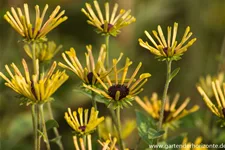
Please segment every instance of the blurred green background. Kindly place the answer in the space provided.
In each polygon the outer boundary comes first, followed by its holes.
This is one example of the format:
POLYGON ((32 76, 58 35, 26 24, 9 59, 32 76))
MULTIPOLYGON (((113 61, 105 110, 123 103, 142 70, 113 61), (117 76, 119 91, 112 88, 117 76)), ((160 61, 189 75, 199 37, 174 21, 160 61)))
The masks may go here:
MULTIPOLYGON (((111 0, 110 4, 118 3, 120 8, 131 9, 137 21, 122 30, 121 34, 116 38, 112 37, 110 40, 110 57, 118 57, 119 53, 123 52, 125 57, 129 57, 134 62, 131 68, 134 69, 139 62, 143 62, 142 72, 149 72, 153 75, 145 86, 145 90, 139 95, 143 96, 146 95, 151 96, 151 92, 158 92, 161 96, 165 81, 165 71, 166 67, 165 62, 158 62, 150 52, 140 47, 137 39, 141 37, 142 39, 147 40, 144 34, 144 30, 151 31, 156 29, 158 24, 165 30, 168 25, 173 26, 174 21, 179 23, 178 36, 180 39, 186 27, 190 25, 193 36, 197 38, 197 42, 182 56, 182 60, 173 63, 173 68, 180 67, 180 72, 170 85, 169 95, 174 96, 178 91, 181 95, 180 104, 188 95, 191 99, 190 107, 197 103, 201 107, 199 111, 183 119, 179 130, 174 131, 171 135, 187 132, 189 138, 192 143, 197 136, 202 136, 204 140, 203 143, 218 143, 225 142, 225 132, 216 123, 217 118, 212 116, 202 99, 197 92, 195 87, 199 77, 208 74, 216 74, 219 68, 224 71, 225 68, 224 61, 225 56, 221 59, 220 54, 222 49, 225 48, 225 0, 156 0, 111 0), (222 60, 223 63, 218 67, 222 60)), ((48 15, 58 5, 65 10, 69 19, 54 30, 48 34, 48 39, 53 40, 58 44, 63 44, 62 50, 56 55, 55 60, 62 61, 61 53, 71 47, 75 48, 80 59, 84 61, 85 44, 93 44, 93 52, 97 54, 101 45, 104 41, 104 37, 96 34, 93 30, 94 28, 86 23, 87 17, 80 11, 85 5, 85 1, 79 0, 34 0, 30 1, 16 0, 0 0, 0 27, 1 31, 0 40, 0 71, 6 72, 4 65, 14 63, 21 67, 21 59, 24 58, 30 63, 32 62, 26 55, 19 40, 21 38, 2 17, 12 7, 22 7, 25 2, 29 4, 30 13, 34 14, 34 8, 35 4, 39 4, 42 9, 46 3, 49 5, 48 15)), ((32 130, 30 111, 29 107, 23 106, 19 106, 20 101, 15 97, 16 93, 4 86, 4 81, 0 78, 0 141, 0 149, 5 150, 28 150, 33 149, 32 130)), ((70 76, 69 80, 60 88, 54 96, 55 100, 53 103, 54 112, 56 119, 59 123, 59 130, 63 137, 62 139, 66 149, 73 149, 72 137, 71 130, 64 120, 64 112, 66 112, 68 107, 74 110, 82 106, 86 108, 91 107, 91 100, 86 96, 73 92, 73 89, 77 87, 80 81, 73 73, 67 72, 70 76)), ((135 117, 135 111, 136 105, 134 101, 134 107, 122 110, 122 121, 135 117)), ((130 148, 134 148, 138 137, 136 129, 127 140, 130 148)), ((109 114, 104 105, 100 104, 100 116, 109 114)), ((57 149, 56 145, 52 144, 53 150, 57 149)), ((49 131, 51 139, 54 135, 49 131)), ((145 146, 142 141, 141 146, 145 146)))

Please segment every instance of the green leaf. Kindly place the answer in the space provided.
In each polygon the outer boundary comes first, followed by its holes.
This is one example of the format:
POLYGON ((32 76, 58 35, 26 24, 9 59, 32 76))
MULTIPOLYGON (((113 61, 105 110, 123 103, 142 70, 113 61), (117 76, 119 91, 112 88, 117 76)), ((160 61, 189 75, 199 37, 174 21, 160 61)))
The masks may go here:
MULTIPOLYGON (((86 88, 81 88, 79 89, 75 89, 72 91, 79 93, 80 93, 89 97, 92 98, 92 91, 88 90, 84 89, 86 88)), ((100 95, 96 94, 95 96, 95 100, 100 103, 103 103, 107 105, 109 104, 109 100, 108 100, 104 97, 100 95)))
POLYGON ((162 136, 162 135, 166 132, 162 130, 158 131, 154 129, 150 128, 148 131, 148 138, 151 139, 156 139, 162 136))
POLYGON ((140 111, 136 111, 137 122, 137 126, 140 137, 148 144, 153 144, 154 140, 162 136, 165 132, 166 131, 157 131, 157 128, 155 120, 151 116, 147 116, 141 112, 140 111))
POLYGON ((171 74, 169 80, 170 81, 177 75, 180 70, 179 66, 178 68, 175 69, 171 74))
POLYGON ((61 136, 57 136, 59 137, 56 137, 48 141, 55 143, 59 143, 62 137, 61 136))
POLYGON ((58 128, 59 126, 58 122, 56 120, 52 119, 51 119, 47 121, 46 121, 45 125, 46 123, 46 128, 47 130, 51 129, 55 127, 58 128))

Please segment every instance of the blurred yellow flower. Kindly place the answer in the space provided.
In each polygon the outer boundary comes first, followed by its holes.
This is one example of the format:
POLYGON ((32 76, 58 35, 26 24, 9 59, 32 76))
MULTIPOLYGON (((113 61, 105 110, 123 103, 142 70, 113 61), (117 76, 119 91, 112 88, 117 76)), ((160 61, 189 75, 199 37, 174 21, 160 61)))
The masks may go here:
MULTIPOLYGON (((106 140, 108 139, 108 135, 109 133, 114 137, 119 138, 118 135, 116 128, 113 123, 112 119, 110 117, 106 117, 104 122, 103 122, 99 125, 99 129, 100 137, 101 137, 106 140)), ((134 120, 127 120, 121 124, 122 127, 121 131, 121 135, 122 139, 126 139, 134 130, 135 128, 136 130, 136 121, 134 120)))
POLYGON ((212 81, 212 84, 211 82, 213 92, 216 99, 217 105, 215 105, 213 101, 209 99, 208 95, 207 94, 202 88, 201 86, 197 86, 197 89, 203 98, 203 100, 204 100, 206 104, 212 112, 220 118, 225 119, 225 82, 223 82, 222 86, 219 81, 220 80, 214 80, 216 81, 212 81))
POLYGON ((192 35, 192 32, 190 32, 190 28, 189 26, 187 27, 183 36, 179 44, 177 40, 176 39, 178 27, 178 23, 175 22, 174 24, 173 31, 173 36, 172 33, 172 27, 168 26, 167 29, 167 40, 165 37, 163 33, 162 29, 160 25, 158 25, 158 34, 157 31, 153 30, 153 34, 157 40, 157 42, 153 39, 151 35, 146 31, 144 31, 145 34, 154 46, 155 47, 150 46, 147 41, 145 42, 141 39, 139 37, 139 45, 147 49, 152 53, 158 57, 156 58, 162 58, 162 60, 171 59, 175 60, 179 60, 185 51, 187 51, 188 47, 190 47, 196 40, 196 38, 192 39, 187 43, 186 43, 192 35))
POLYGON ((47 40, 45 39, 46 34, 47 34, 56 27, 67 19, 67 17, 66 16, 62 17, 63 16, 65 12, 64 10, 60 12, 59 13, 60 7, 61 6, 57 6, 50 16, 48 20, 43 24, 44 18, 48 7, 47 3, 44 8, 42 13, 40 15, 40 10, 38 5, 35 6, 36 16, 35 22, 33 25, 31 22, 30 15, 29 11, 28 4, 25 3, 24 6, 24 14, 21 10, 21 8, 17 8, 17 13, 15 9, 16 8, 11 7, 11 14, 8 10, 6 13, 4 16, 4 17, 9 24, 27 41, 29 42, 32 41, 43 40, 47 40))
POLYGON ((10 64, 14 71, 14 75, 9 69, 8 65, 4 65, 8 73, 11 77, 11 79, 7 78, 2 72, 0 72, 0 76, 6 81, 5 85, 11 88, 16 92, 25 97, 28 99, 27 104, 27 105, 35 103, 45 103, 45 102, 50 100, 50 98, 55 91, 68 79, 68 77, 65 72, 64 70, 63 72, 57 71, 57 72, 53 74, 54 71, 57 65, 55 61, 49 70, 46 74, 41 74, 39 77, 39 63, 37 59, 36 62, 37 74, 32 75, 30 76, 29 70, 26 62, 23 58, 22 62, 25 76, 22 75, 22 74, 14 63, 10 64))
MULTIPOLYGON (((105 142, 103 142, 99 140, 98 141, 102 147, 102 150, 119 150, 116 145, 117 141, 117 138, 114 137, 112 140, 112 138, 110 134, 109 133, 108 138, 105 142)), ((125 150, 130 150, 127 148, 125 148, 125 150)))
MULTIPOLYGON (((64 64, 60 62, 59 65, 60 66, 66 69, 68 69, 72 71, 85 83, 91 85, 93 85, 97 83, 97 80, 93 74, 93 72, 96 72, 100 78, 105 76, 108 72, 100 66, 105 64, 106 55, 106 51, 105 50, 106 46, 103 44, 100 49, 99 55, 97 60, 94 59, 92 52, 92 46, 90 45, 86 46, 87 52, 86 54, 85 52, 86 60, 86 67, 83 67, 77 57, 76 52, 72 47, 69 51, 64 52, 66 53, 62 53, 62 56, 67 64, 67 65, 64 64), (69 59, 67 58, 68 55, 69 59), (66 55, 67 53, 67 56, 66 55)), ((122 52, 118 60, 118 61, 121 59, 122 55, 122 52)))
MULTIPOLYGON (((47 42, 41 42, 36 44, 35 49, 35 53, 36 59, 37 59, 41 62, 47 61, 51 60, 62 47, 62 45, 57 46, 54 41, 51 41, 47 42)), ((33 51, 32 46, 28 45, 30 44, 25 44, 24 47, 24 49, 27 54, 31 59, 32 57, 32 53, 33 51)))
POLYGON ((118 60, 114 59, 113 60, 113 70, 112 72, 113 76, 110 74, 105 77, 106 83, 99 76, 95 71, 93 73, 96 78, 103 88, 93 87, 89 85, 83 84, 83 86, 104 97, 109 100, 105 101, 108 105, 113 105, 113 108, 121 107, 122 108, 123 106, 127 107, 128 105, 132 105, 130 101, 132 101, 135 95, 136 95, 143 91, 143 86, 148 80, 148 79, 151 75, 148 73, 144 73, 140 75, 139 79, 135 80, 135 78, 142 64, 141 61, 129 79, 126 78, 129 66, 133 63, 132 62, 128 57, 123 68, 119 70, 117 68, 117 64, 118 60), (118 79, 119 75, 121 75, 121 79, 118 79))
POLYGON ((65 116, 64 117, 67 122, 71 128, 75 131, 76 134, 80 136, 82 135, 86 135, 93 132, 96 128, 104 119, 104 117, 102 117, 98 118, 98 110, 97 112, 93 106, 91 109, 90 115, 88 118, 88 109, 85 109, 83 112, 83 108, 78 108, 78 111, 73 111, 73 113, 72 113, 70 108, 68 108, 68 112, 65 112, 65 116))
POLYGON ((208 150, 208 149, 205 144, 204 146, 202 143, 202 137, 198 137, 196 138, 194 143, 188 142, 188 138, 186 136, 183 140, 182 145, 183 147, 179 150, 208 150), (194 146, 196 147, 193 147, 194 146))
POLYGON ((79 141, 77 136, 73 136, 73 141, 75 148, 75 150, 92 150, 92 141, 91 136, 89 133, 87 136, 87 141, 86 139, 87 143, 87 144, 83 141, 85 141, 84 138, 86 137, 81 138, 80 136, 79 141))
POLYGON ((201 86, 201 87, 207 94, 209 98, 213 97, 214 96, 212 88, 212 81, 215 81, 217 79, 219 82, 220 87, 225 80, 224 79, 225 75, 224 72, 221 72, 219 73, 215 76, 210 76, 209 74, 205 77, 200 77, 198 85, 201 86))
MULTIPOLYGON (((187 110, 185 109, 189 102, 190 102, 190 98, 186 98, 182 104, 177 108, 176 107, 178 101, 180 96, 178 95, 180 94, 176 94, 176 95, 171 103, 169 99, 167 96, 164 112, 163 124, 165 125, 171 123, 184 117, 187 115, 196 111, 200 108, 196 105, 191 108, 192 109, 187 110)), ((150 99, 146 96, 143 98, 144 102, 139 98, 141 97, 136 96, 135 99, 138 104, 150 115, 154 118, 154 119, 159 120, 160 114, 161 104, 161 100, 159 100, 157 93, 153 93, 151 98, 150 99)))
POLYGON ((116 3, 113 8, 112 10, 111 17, 110 15, 110 11, 109 4, 107 1, 105 4, 105 15, 103 15, 99 5, 97 0, 93 1, 94 5, 97 15, 96 14, 89 3, 86 3, 86 7, 87 9, 86 11, 83 7, 81 10, 88 18, 90 20, 86 21, 89 22, 87 23, 97 28, 97 32, 100 33, 105 34, 109 34, 113 36, 116 36, 119 32, 120 34, 120 29, 136 21, 136 19, 132 16, 130 14, 131 10, 126 11, 123 9, 121 9, 118 15, 116 14, 118 9, 118 4, 116 3))

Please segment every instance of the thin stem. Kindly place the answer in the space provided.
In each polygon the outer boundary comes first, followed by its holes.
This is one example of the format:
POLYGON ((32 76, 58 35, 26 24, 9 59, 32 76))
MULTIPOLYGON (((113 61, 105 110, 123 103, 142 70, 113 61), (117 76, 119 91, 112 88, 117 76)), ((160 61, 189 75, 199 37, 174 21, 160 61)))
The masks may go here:
POLYGON ((35 103, 35 107, 37 108, 35 108, 37 120, 37 139, 38 137, 37 142, 37 149, 40 150, 41 148, 41 133, 40 135, 41 127, 40 112, 40 110, 37 103, 36 105, 35 103))
MULTIPOLYGON (((97 103, 95 99, 96 94, 93 92, 92 93, 92 105, 95 109, 97 111, 98 110, 97 105, 97 103)), ((96 130, 97 132, 97 139, 100 139, 100 134, 99 130, 100 132, 99 127, 98 125, 96 130)))
POLYGON ((34 74, 37 74, 36 61, 36 52, 35 51, 36 47, 36 43, 34 41, 32 44, 32 56, 33 68, 34 74))
POLYGON ((47 132, 45 121, 43 107, 44 104, 39 104, 40 113, 41 117, 41 121, 42 125, 41 123, 42 127, 42 131, 44 135, 44 140, 46 144, 47 150, 51 150, 49 141, 48 137, 47 132))
MULTIPOLYGON (((62 145, 61 137, 57 128, 55 126, 53 129, 55 135, 58 140, 57 141, 58 147, 59 145, 60 150, 64 150, 63 143, 62 145)), ((48 111, 49 115, 51 120, 54 120, 53 111, 52 112, 51 102, 49 102, 47 103, 48 111)))
POLYGON ((166 83, 165 83, 163 95, 162 100, 162 104, 160 114, 159 123, 158 130, 161 130, 162 128, 163 121, 164 115, 164 111, 166 100, 168 90, 170 81, 171 67, 172 62, 173 61, 169 60, 167 62, 167 72, 166 83))
POLYGON ((105 37, 106 51, 106 60, 107 58, 106 63, 106 67, 108 70, 109 66, 109 39, 110 35, 106 35, 105 37))
POLYGON ((121 126, 120 113, 120 108, 119 106, 116 110, 117 122, 117 127, 119 138, 119 145, 121 150, 124 150, 125 149, 124 146, 122 139, 121 132, 121 126))
POLYGON ((36 107, 34 103, 31 107, 32 118, 33 126, 34 140, 34 149, 37 150, 38 150, 38 145, 37 147, 38 139, 37 131, 38 133, 37 128, 37 122, 36 111, 36 107))

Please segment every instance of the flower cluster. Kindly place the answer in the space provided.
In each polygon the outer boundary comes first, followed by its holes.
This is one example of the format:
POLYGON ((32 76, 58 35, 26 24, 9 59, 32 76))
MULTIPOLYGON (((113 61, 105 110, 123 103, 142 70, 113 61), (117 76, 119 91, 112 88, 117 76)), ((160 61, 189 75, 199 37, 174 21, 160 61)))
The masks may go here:
MULTIPOLYGON (((41 62, 43 62, 51 60, 62 47, 62 45, 57 46, 54 41, 50 41, 48 42, 41 42, 36 44, 35 47, 35 58, 36 58, 41 62)), ((30 58, 32 58, 33 46, 29 45, 30 44, 25 44, 24 47, 24 49, 27 54, 30 58)))
POLYGON ((14 7, 11 8, 11 14, 8 10, 6 13, 4 16, 4 17, 9 24, 21 35, 24 39, 25 40, 29 42, 31 41, 42 40, 46 40, 46 34, 47 34, 52 30, 58 26, 58 25, 67 20, 67 18, 66 16, 62 17, 64 15, 65 11, 58 12, 60 11, 60 6, 57 6, 50 16, 48 20, 43 24, 44 19, 46 12, 48 8, 48 5, 46 4, 42 13, 40 13, 40 10, 38 5, 35 6, 36 15, 36 19, 34 24, 31 23, 31 21, 29 11, 28 4, 24 4, 24 14, 21 9, 22 8, 17 8, 17 13, 14 7))
POLYGON ((172 27, 168 26, 167 29, 167 40, 165 37, 162 30, 161 26, 159 25, 157 29, 158 29, 158 32, 154 30, 153 31, 152 30, 153 34, 157 40, 157 43, 150 34, 146 31, 144 32, 145 34, 154 46, 154 47, 151 46, 147 43, 149 42, 145 42, 141 39, 139 39, 139 45, 147 49, 152 53, 162 60, 172 59, 173 60, 179 60, 181 55, 183 55, 184 52, 187 51, 188 47, 190 47, 196 40, 196 38, 192 39, 187 43, 186 43, 192 35, 192 32, 190 32, 190 28, 189 26, 187 27, 183 36, 179 44, 177 40, 176 40, 178 28, 178 23, 175 22, 174 24, 173 31, 173 36, 172 33, 172 27))
MULTIPOLYGON (((186 116, 187 115, 196 111, 200 108, 196 105, 191 108, 192 109, 187 110, 185 109, 189 102, 190 102, 190 98, 186 98, 182 104, 177 109, 176 106, 180 96, 178 95, 180 94, 176 94, 176 95, 172 101, 171 103, 168 97, 167 97, 165 106, 164 111, 164 116, 163 123, 164 125, 169 124, 186 116)), ((135 99, 138 104, 150 115, 155 119, 159 121, 161 105, 161 100, 158 99, 158 97, 157 93, 153 93, 151 98, 145 97, 143 98, 144 102, 139 98, 141 97, 136 96, 135 99)))
POLYGON ((210 99, 202 88, 201 86, 197 86, 198 91, 201 95, 203 98, 203 99, 208 107, 214 114, 220 118, 225 119, 225 83, 223 82, 222 86, 219 81, 220 80, 214 80, 216 81, 212 81, 212 84, 211 82, 213 92, 216 99, 216 103, 218 104, 215 104, 215 102, 211 100, 210 99))
POLYGON ((130 102, 135 98, 133 97, 143 91, 143 85, 147 82, 149 77, 152 76, 148 73, 142 73, 136 81, 135 78, 138 72, 142 65, 142 63, 139 63, 139 64, 133 73, 130 78, 127 78, 127 74, 129 67, 132 63, 128 57, 123 68, 118 70, 117 68, 117 64, 118 60, 114 59, 113 62, 114 67, 113 70, 113 76, 106 75, 106 84, 99 76, 96 72, 93 72, 94 75, 99 83, 101 84, 102 88, 95 87, 91 87, 90 85, 83 84, 83 86, 104 97, 108 100, 106 102, 109 106, 113 104, 113 108, 121 107, 125 106, 126 107, 133 104, 130 102), (121 74, 121 79, 118 78, 119 74, 121 74))
POLYGON ((95 0, 93 3, 94 3, 95 10, 97 11, 97 16, 89 3, 86 3, 86 6, 87 10, 86 10, 83 8, 80 10, 88 17, 89 21, 88 19, 87 23, 97 28, 96 32, 103 34, 103 35, 108 34, 114 36, 115 36, 119 33, 121 28, 130 24, 136 21, 136 19, 132 16, 130 14, 131 10, 126 11, 123 9, 120 10, 118 15, 116 14, 118 9, 118 4, 115 4, 112 10, 113 10, 110 16, 110 12, 109 4, 107 1, 105 4, 105 15, 103 15, 98 3, 99 2, 95 0))
POLYGON ((99 113, 93 106, 90 113, 90 115, 88 118, 88 109, 83 110, 83 108, 78 108, 78 111, 74 111, 72 112, 70 108, 68 108, 68 112, 65 113, 65 119, 70 126, 75 132, 78 135, 86 135, 94 131, 95 130, 97 125, 101 123, 104 119, 104 117, 98 118, 98 113, 99 113))
POLYGON ((24 70, 24 75, 21 73, 17 66, 13 63, 11 65, 12 69, 13 67, 14 75, 12 72, 8 66, 9 65, 5 65, 5 67, 7 71, 11 78, 11 79, 7 78, 2 72, 0 72, 0 76, 6 81, 5 85, 9 87, 22 96, 23 96, 28 99, 26 103, 27 105, 35 103, 44 103, 47 101, 49 101, 52 94, 68 79, 68 75, 64 71, 62 72, 58 70, 55 74, 54 71, 56 68, 56 62, 54 62, 49 70, 46 74, 39 74, 39 62, 37 59, 36 62, 37 74, 30 75, 30 73, 26 62, 23 58, 22 62, 24 70))
MULTIPOLYGON (((81 64, 76 54, 76 51, 72 48, 71 47, 70 51, 66 51, 65 53, 62 53, 62 56, 65 61, 68 64, 66 65, 60 62, 59 65, 60 66, 66 69, 70 70, 76 74, 83 82, 89 85, 92 85, 97 84, 97 80, 94 75, 94 72, 101 78, 106 76, 109 72, 101 66, 105 64, 106 55, 105 46, 104 44, 103 44, 100 49, 98 59, 95 60, 92 53, 92 46, 90 45, 86 45, 87 53, 85 53, 86 59, 86 65, 84 68, 81 64), (68 55, 69 59, 67 57, 68 55)), ((121 52, 121 54, 117 62, 120 60, 123 54, 121 52)))

